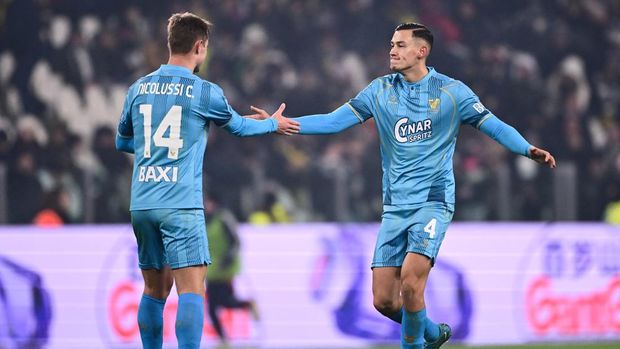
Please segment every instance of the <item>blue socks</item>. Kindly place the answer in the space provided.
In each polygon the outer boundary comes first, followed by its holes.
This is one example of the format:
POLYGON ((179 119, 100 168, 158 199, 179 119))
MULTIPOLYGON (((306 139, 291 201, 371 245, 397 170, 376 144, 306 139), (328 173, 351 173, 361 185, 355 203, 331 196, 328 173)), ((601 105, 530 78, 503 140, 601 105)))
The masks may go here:
POLYGON ((427 317, 425 317, 425 326, 424 337, 427 343, 428 342, 434 342, 438 340, 440 335, 440 330, 439 325, 435 323, 427 317))
MULTIPOLYGON (((431 320, 425 315, 425 323, 424 338, 426 342, 434 342, 439 338, 440 332, 439 326, 431 320)), ((403 307, 399 311, 391 315, 387 316, 390 319, 400 324, 402 323, 403 315, 403 307)))
POLYGON ((423 309, 415 312, 409 312, 404 309, 403 313, 401 331, 401 348, 406 349, 424 349, 424 334, 426 314, 426 310, 423 309))
POLYGON ((143 294, 138 310, 138 322, 142 344, 144 349, 161 349, 163 342, 163 313, 165 302, 165 300, 156 299, 147 295, 143 294))
POLYGON ((190 293, 185 293, 180 295, 179 295, 177 315, 175 327, 175 332, 177 337, 179 349, 198 349, 200 345, 203 327, 204 317, 204 309, 203 298, 201 295, 190 293))

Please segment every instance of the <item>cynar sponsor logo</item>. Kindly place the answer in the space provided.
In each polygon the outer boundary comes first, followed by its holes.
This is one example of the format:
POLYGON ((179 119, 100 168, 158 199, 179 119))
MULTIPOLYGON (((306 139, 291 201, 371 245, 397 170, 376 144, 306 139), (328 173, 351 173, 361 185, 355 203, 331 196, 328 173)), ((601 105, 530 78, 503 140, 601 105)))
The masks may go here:
POLYGON ((432 136, 432 123, 431 119, 426 119, 419 121, 415 121, 409 122, 409 120, 406 116, 397 121, 394 127, 394 135, 396 139, 399 143, 415 142, 429 138, 432 136))

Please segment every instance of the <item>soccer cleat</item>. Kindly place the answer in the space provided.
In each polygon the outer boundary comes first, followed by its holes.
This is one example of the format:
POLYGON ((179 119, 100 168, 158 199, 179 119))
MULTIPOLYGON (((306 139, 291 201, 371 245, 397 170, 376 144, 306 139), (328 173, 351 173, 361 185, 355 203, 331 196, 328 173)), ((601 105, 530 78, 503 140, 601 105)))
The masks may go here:
POLYGON ((441 347, 451 336, 451 330, 450 326, 444 323, 440 323, 442 324, 439 324, 440 333, 439 337, 436 341, 432 342, 428 342, 424 344, 424 348, 427 349, 437 349, 441 347))

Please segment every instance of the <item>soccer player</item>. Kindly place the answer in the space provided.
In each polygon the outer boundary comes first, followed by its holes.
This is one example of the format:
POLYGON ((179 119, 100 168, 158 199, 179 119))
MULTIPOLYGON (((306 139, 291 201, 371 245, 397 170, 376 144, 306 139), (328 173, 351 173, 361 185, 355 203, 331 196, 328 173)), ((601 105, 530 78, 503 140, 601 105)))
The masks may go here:
MULTIPOLYGON (((424 294, 426 281, 454 212, 455 188, 452 160, 460 124, 468 124, 480 130, 513 152, 554 168, 555 160, 549 152, 531 145, 512 127, 504 123, 483 106, 476 95, 462 82, 441 74, 425 64, 433 46, 433 35, 426 26, 415 23, 405 23, 396 27, 391 41, 390 68, 394 73, 376 79, 350 101, 329 114, 311 115, 297 118, 301 126, 300 134, 327 134, 336 133, 374 117, 379 132, 383 174, 383 215, 372 264, 373 303, 377 310, 389 318, 402 324, 401 337, 402 348, 438 348, 452 335, 448 324, 436 324, 426 317, 424 294)), ((262 110, 256 109, 265 118, 268 114, 262 110)))
POLYGON ((205 61, 211 23, 191 13, 177 13, 168 19, 168 45, 170 56, 167 64, 135 82, 129 89, 120 119, 116 141, 117 149, 135 154, 131 191, 131 219, 138 246, 139 262, 145 285, 137 316, 143 348, 162 348, 164 303, 175 281, 179 298, 175 329, 179 349, 199 348, 202 334, 206 267, 210 261, 203 208, 202 169, 208 131, 212 123, 238 136, 249 136, 276 132, 287 135, 299 132, 298 123, 282 117, 283 103, 272 118, 262 121, 242 117, 230 107, 220 87, 193 74, 205 61))

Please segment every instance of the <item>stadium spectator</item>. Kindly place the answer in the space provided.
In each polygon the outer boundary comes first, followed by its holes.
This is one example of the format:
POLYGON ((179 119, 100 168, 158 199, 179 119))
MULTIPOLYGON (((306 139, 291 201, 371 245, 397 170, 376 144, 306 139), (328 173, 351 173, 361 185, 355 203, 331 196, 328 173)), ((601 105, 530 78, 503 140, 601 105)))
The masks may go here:
MULTIPOLYGON (((574 220, 603 220, 606 205, 614 201, 605 192, 605 184, 619 177, 617 115, 620 105, 620 28, 620 3, 612 1, 508 0, 499 2, 467 1, 407 1, 351 0, 339 2, 319 1, 259 1, 229 0, 225 2, 170 1, 104 2, 19 0, 9 2, 0 28, 0 117, 16 125, 27 110, 43 123, 46 134, 61 122, 85 144, 91 144, 98 125, 114 126, 121 102, 127 88, 136 78, 156 69, 167 54, 160 43, 162 24, 169 12, 191 10, 218 23, 205 75, 224 87, 232 105, 239 110, 248 110, 248 101, 273 111, 282 97, 289 105, 291 115, 311 114, 335 108, 368 82, 368 77, 386 75, 384 46, 378 44, 389 34, 395 23, 413 19, 425 21, 442 36, 429 63, 449 75, 459 76, 481 96, 488 106, 542 147, 558 150, 558 161, 566 167, 575 166, 577 208, 574 220), (98 99, 87 98, 97 92, 98 99)), ((296 202, 293 220, 376 220, 380 211, 377 142, 370 125, 364 130, 350 130, 351 134, 327 138, 300 137, 283 146, 281 140, 232 142, 232 137, 215 132, 213 148, 226 149, 226 155, 216 157, 227 165, 211 169, 210 178, 225 178, 231 183, 222 202, 244 221, 261 206, 267 191, 254 189, 266 180, 276 182, 296 202), (334 163, 352 174, 363 171, 363 175, 347 177, 352 181, 342 181, 344 172, 334 171, 334 163), (277 153, 277 167, 269 158, 277 153)), ((529 192, 527 183, 542 182, 550 189, 555 178, 527 168, 511 154, 466 130, 461 134, 454 161, 459 190, 456 220, 512 219, 517 220, 556 219, 555 209, 550 190, 529 192), (508 195, 502 199, 497 189, 502 171, 485 158, 501 157, 507 165, 508 195), (502 214, 498 200, 505 200, 510 209, 502 214)), ((90 201, 94 212, 109 211, 110 200, 99 200, 109 182, 97 180, 91 194, 83 188, 72 193, 72 208, 90 201)), ((74 221, 120 221, 127 217, 101 218, 73 208, 74 221)), ((69 159, 80 172, 88 171, 75 154, 69 159)), ((128 183, 128 174, 115 174, 118 183, 128 183)), ((37 174, 45 168, 45 161, 35 161, 37 174)), ((83 174, 73 179, 79 184, 83 174)))

